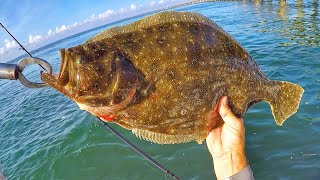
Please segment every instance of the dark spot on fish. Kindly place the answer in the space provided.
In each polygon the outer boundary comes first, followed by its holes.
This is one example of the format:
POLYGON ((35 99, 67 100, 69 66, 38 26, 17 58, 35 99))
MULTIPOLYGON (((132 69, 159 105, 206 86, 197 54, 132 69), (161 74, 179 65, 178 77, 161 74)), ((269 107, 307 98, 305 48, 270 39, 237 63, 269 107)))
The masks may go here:
POLYGON ((192 59, 191 62, 191 67, 193 68, 197 68, 199 65, 199 63, 197 59, 192 59))
POLYGON ((224 43, 225 47, 226 48, 230 51, 233 51, 234 50, 233 46, 231 42, 226 42, 224 43))
POLYGON ((128 40, 125 40, 125 45, 128 47, 133 47, 134 46, 134 42, 130 39, 126 39, 128 40))
POLYGON ((207 44, 207 45, 211 46, 214 45, 215 41, 213 36, 209 35, 205 35, 205 40, 207 44))
POLYGON ((66 51, 67 51, 69 55, 67 56, 72 57, 74 57, 78 55, 78 54, 82 55, 80 54, 86 54, 86 50, 85 52, 84 47, 80 46, 77 46, 77 47, 66 49, 66 51))
POLYGON ((79 64, 83 64, 89 61, 90 61, 90 57, 86 55, 80 55, 78 59, 77 60, 78 65, 79 64))
POLYGON ((87 43, 87 48, 92 49, 96 49, 97 45, 96 47, 96 43, 89 43, 88 45, 87 43))
POLYGON ((105 44, 106 43, 99 41, 97 42, 96 43, 99 48, 105 48, 105 44))
POLYGON ((160 45, 161 43, 161 45, 165 43, 165 40, 162 38, 158 38, 157 41, 160 45))
POLYGON ((199 34, 199 30, 200 31, 198 26, 195 24, 196 25, 191 25, 190 27, 192 34, 196 34, 194 35, 199 34))
POLYGON ((146 30, 147 33, 150 34, 154 31, 153 30, 152 28, 148 27, 146 30))
POLYGON ((164 25, 160 25, 158 28, 159 31, 161 32, 165 32, 167 29, 168 28, 164 25))
POLYGON ((93 55, 96 60, 97 58, 101 57, 106 54, 106 53, 107 52, 102 49, 96 49, 93 55))

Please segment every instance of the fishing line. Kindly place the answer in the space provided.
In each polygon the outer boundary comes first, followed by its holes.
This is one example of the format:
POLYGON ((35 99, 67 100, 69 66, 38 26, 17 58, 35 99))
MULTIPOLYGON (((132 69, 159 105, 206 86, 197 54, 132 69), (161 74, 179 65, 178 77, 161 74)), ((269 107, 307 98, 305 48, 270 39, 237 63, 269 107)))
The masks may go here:
MULTIPOLYGON (((134 156, 140 160, 144 162, 144 164, 153 170, 160 175, 167 179, 168 179, 168 175, 164 174, 162 173, 164 172, 160 171, 154 167, 150 165, 150 163, 144 159, 140 156, 139 156, 133 151, 132 150, 132 149, 125 145, 123 146, 121 147, 123 147, 130 153, 134 156)), ((123 144, 121 140, 118 138, 114 137, 114 133, 110 132, 113 134, 108 134, 110 138, 111 137, 114 140, 122 144, 123 144)), ((102 128, 104 128, 102 129, 106 132, 109 130, 103 126, 98 126, 102 128)))
MULTIPOLYGON (((33 58, 33 56, 28 52, 30 51, 27 51, 23 45, 12 35, 2 23, 0 23, 0 27, 2 27, 15 41, 20 47, 20 48, 26 52, 29 56, 33 58)), ((40 64, 38 65, 40 65, 42 69, 47 70, 40 64)))
POLYGON ((171 177, 172 179, 179 180, 180 178, 178 177, 163 166, 155 160, 146 154, 141 150, 125 138, 119 133, 115 130, 109 125, 105 122, 103 121, 98 117, 96 117, 103 126, 108 129, 112 132, 121 140, 137 153, 139 154, 151 163, 161 170, 167 175, 171 177))

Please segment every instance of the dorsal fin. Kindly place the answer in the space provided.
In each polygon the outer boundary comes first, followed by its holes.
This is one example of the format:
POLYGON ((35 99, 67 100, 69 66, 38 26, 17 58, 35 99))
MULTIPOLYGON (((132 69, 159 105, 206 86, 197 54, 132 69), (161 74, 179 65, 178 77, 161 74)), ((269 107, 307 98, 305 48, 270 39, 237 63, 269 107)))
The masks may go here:
POLYGON ((168 11, 164 11, 166 12, 162 12, 148 16, 137 21, 127 25, 114 27, 101 32, 96 35, 87 41, 86 43, 89 43, 97 41, 117 35, 131 32, 135 31, 152 26, 168 23, 179 22, 191 22, 205 24, 211 26, 227 36, 233 40, 235 40, 219 26, 214 22, 208 18, 198 13, 192 12, 184 12, 168 11))
POLYGON ((184 143, 196 140, 200 145, 204 139, 203 136, 202 138, 203 133, 199 132, 191 134, 177 135, 171 135, 153 132, 151 131, 139 129, 132 129, 132 133, 134 134, 141 139, 160 144, 171 144, 184 143))

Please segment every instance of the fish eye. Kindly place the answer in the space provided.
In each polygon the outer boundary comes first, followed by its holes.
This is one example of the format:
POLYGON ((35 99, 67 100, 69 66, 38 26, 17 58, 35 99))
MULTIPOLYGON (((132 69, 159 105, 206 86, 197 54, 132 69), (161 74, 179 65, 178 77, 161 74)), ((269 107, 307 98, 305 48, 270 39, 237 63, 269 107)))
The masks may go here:
POLYGON ((95 70, 99 72, 100 70, 101 72, 101 67, 100 66, 96 66, 95 69, 95 70))
POLYGON ((82 58, 80 57, 78 57, 76 61, 78 65, 79 64, 82 64, 83 62, 82 58))
POLYGON ((99 83, 96 82, 92 84, 92 87, 96 89, 99 87, 99 83))
POLYGON ((199 27, 195 25, 191 26, 191 29, 193 33, 198 33, 199 31, 199 27))
POLYGON ((79 64, 83 64, 87 62, 92 61, 90 60, 91 56, 83 55, 81 55, 76 58, 76 63, 79 64))

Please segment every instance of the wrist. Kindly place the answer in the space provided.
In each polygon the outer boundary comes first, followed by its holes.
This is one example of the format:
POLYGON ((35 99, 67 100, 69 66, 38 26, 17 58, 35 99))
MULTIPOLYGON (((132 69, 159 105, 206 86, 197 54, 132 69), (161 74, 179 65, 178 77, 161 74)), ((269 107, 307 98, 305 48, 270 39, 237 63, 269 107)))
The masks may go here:
POLYGON ((218 180, 224 179, 233 175, 239 172, 243 169, 248 165, 245 154, 244 150, 242 151, 236 151, 238 152, 233 151, 227 152, 219 156, 214 158, 213 161, 215 172, 216 175, 218 180))

